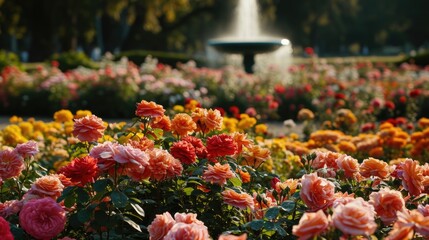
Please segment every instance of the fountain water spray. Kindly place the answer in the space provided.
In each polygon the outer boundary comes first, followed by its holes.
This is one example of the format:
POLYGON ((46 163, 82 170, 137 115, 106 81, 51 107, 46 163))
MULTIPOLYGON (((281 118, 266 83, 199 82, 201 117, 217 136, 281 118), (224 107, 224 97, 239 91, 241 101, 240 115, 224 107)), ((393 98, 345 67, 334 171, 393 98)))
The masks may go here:
POLYGON ((288 51, 282 51, 285 52, 290 52, 290 41, 287 39, 277 38, 261 34, 259 24, 259 18, 258 5, 256 0, 239 0, 236 10, 236 17, 234 25, 235 30, 233 34, 226 37, 209 40, 209 45, 214 47, 217 51, 233 54, 241 54, 243 57, 243 64, 246 72, 253 73, 253 67, 255 63, 255 56, 256 54, 273 52, 281 48, 288 47, 288 51))

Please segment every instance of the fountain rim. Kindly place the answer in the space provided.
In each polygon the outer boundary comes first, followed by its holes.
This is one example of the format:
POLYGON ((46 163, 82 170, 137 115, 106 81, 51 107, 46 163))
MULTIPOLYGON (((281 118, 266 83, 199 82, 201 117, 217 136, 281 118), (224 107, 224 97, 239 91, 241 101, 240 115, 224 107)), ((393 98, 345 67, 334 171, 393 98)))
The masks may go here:
POLYGON ((283 46, 290 45, 290 40, 283 38, 264 38, 244 39, 222 38, 218 38, 216 39, 212 39, 208 41, 209 45, 214 47, 219 51, 228 53, 251 54, 262 53, 266 53, 274 51, 278 49, 283 46))

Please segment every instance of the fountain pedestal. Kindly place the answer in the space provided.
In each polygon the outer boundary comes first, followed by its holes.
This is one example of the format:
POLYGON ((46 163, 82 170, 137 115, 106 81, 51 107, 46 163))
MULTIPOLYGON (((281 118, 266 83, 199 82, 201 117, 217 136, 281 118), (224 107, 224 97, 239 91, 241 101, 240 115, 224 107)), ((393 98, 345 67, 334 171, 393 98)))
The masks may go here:
POLYGON ((253 67, 255 63, 255 55, 262 53, 267 53, 275 51, 281 47, 290 44, 289 40, 285 39, 276 39, 264 40, 266 39, 258 40, 242 40, 220 39, 213 39, 208 42, 209 45, 214 47, 217 50, 221 52, 233 54, 243 54, 243 64, 244 68, 247 73, 253 73, 253 67))

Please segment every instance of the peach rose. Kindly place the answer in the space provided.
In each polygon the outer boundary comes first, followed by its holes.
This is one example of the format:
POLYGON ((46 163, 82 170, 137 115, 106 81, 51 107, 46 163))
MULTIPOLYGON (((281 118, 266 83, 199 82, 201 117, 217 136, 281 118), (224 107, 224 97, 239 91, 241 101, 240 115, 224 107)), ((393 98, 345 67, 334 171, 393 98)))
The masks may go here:
POLYGON ((222 186, 226 184, 227 180, 234 177, 234 173, 230 170, 230 165, 227 163, 222 165, 219 163, 217 163, 213 166, 209 164, 206 170, 203 172, 202 179, 213 184, 218 184, 222 186))
POLYGON ((424 179, 420 166, 418 161, 414 161, 411 159, 406 159, 401 165, 402 170, 402 174, 399 179, 402 179, 402 184, 405 190, 406 190, 413 196, 417 196, 421 194, 424 189, 423 181, 424 179))
POLYGON ((129 144, 135 148, 137 148, 143 151, 147 150, 148 149, 153 149, 154 147, 154 141, 146 137, 142 137, 142 138, 137 141, 138 140, 131 140, 130 139, 129 144))
POLYGON ((400 228, 393 228, 389 233, 385 240, 403 240, 412 239, 414 234, 414 231, 412 227, 402 227, 400 228))
POLYGON ((345 205, 340 205, 335 208, 334 209, 332 217, 333 226, 334 226, 340 230, 345 234, 354 236, 361 235, 370 235, 374 233, 378 225, 375 223, 374 216, 375 215, 373 206, 364 201, 362 198, 356 198, 355 200, 350 202, 345 205))
POLYGON ((197 127, 197 131, 201 131, 203 133, 207 133, 213 130, 220 130, 222 126, 223 119, 219 111, 220 110, 215 110, 209 109, 209 110, 201 108, 196 108, 192 114, 192 118, 195 123, 196 123, 197 127))
POLYGON ((270 159, 270 150, 267 148, 263 148, 257 145, 252 145, 250 146, 244 150, 242 155, 245 160, 246 164, 255 168, 258 168, 263 163, 269 159, 270 159))
POLYGON ((246 193, 238 193, 233 190, 229 189, 223 191, 222 194, 224 202, 225 203, 241 209, 245 209, 248 207, 253 210, 254 208, 254 202, 252 196, 246 193))
POLYGON ((150 240, 159 240, 164 239, 164 237, 175 224, 176 223, 169 212, 166 212, 162 214, 157 214, 155 218, 152 222, 148 227, 149 237, 150 240))
POLYGON ((0 151, 0 177, 3 181, 10 178, 17 177, 21 174, 21 171, 25 168, 23 158, 16 152, 10 149, 5 149, 7 150, 0 151))
POLYGON ((368 178, 372 176, 380 177, 381 179, 387 178, 390 172, 389 166, 386 162, 370 157, 370 158, 363 160, 363 161, 360 166, 360 174, 364 177, 368 178))
POLYGON ((15 151, 24 158, 27 158, 31 156, 35 156, 39 151, 37 142, 31 140, 25 143, 19 144, 16 146, 14 151, 15 151))
POLYGON ((196 224, 203 225, 205 224, 201 221, 197 219, 197 214, 191 213, 175 213, 174 218, 176 222, 176 223, 183 222, 181 223, 191 224, 195 223, 196 224))
POLYGON ((150 178, 154 180, 161 181, 167 179, 172 178, 182 173, 183 167, 179 160, 174 158, 168 151, 160 149, 155 148, 155 149, 145 151, 149 154, 149 166, 150 178))
POLYGON ((311 174, 307 174, 302 177, 301 183, 302 187, 300 193, 301 198, 311 211, 315 211, 320 209, 324 209, 328 208, 332 204, 335 199, 334 192, 335 194, 335 187, 333 183, 323 178, 318 177, 315 172, 311 174))
POLYGON ((359 165, 358 160, 350 156, 343 154, 345 155, 343 155, 336 159, 336 163, 339 169, 343 170, 344 172, 345 177, 351 178, 355 178, 357 176, 355 175, 359 173, 359 165))
POLYGON ((51 239, 53 238, 63 231, 66 221, 66 214, 62 207, 51 198, 47 197, 42 199, 32 200, 28 201, 23 207, 19 214, 19 221, 20 225, 28 234, 37 239, 51 239))
POLYGON ((223 234, 219 236, 218 240, 245 240, 247 239, 247 235, 245 232, 244 234, 237 236, 229 234, 223 234))
POLYGON ((323 211, 321 210, 316 211, 318 212, 310 213, 304 213, 300 220, 298 225, 294 225, 292 231, 293 235, 298 236, 300 240, 304 240, 314 238, 314 237, 319 235, 329 228, 329 221, 327 217, 323 211))
POLYGON ((320 151, 315 151, 316 157, 311 163, 311 166, 313 169, 328 168, 338 169, 337 162, 336 164, 336 159, 343 155, 342 154, 334 152, 328 151, 324 152, 320 151))
POLYGON ((81 141, 87 141, 89 142, 96 141, 103 136, 104 132, 106 128, 103 123, 102 119, 94 115, 90 115, 92 116, 87 116, 79 119, 75 119, 73 130, 73 135, 79 139, 81 141))
POLYGON ((137 148, 135 148, 130 145, 125 145, 127 146, 120 145, 117 150, 118 151, 113 157, 115 161, 122 164, 125 171, 124 173, 129 176, 132 180, 136 181, 140 181, 149 178, 150 174, 149 169, 149 158, 147 153, 137 148))
POLYGON ((408 227, 412 227, 414 231, 415 231, 425 237, 429 237, 429 217, 426 217, 422 215, 419 211, 415 209, 410 211, 411 210, 404 209, 403 211, 397 212, 398 219, 397 220, 393 226, 394 229, 399 229, 408 227))
POLYGON ((164 115, 165 116, 155 118, 153 122, 151 122, 150 126, 153 128, 158 128, 163 130, 164 131, 171 131, 172 125, 171 121, 169 117, 164 115))
POLYGON ((39 178, 32 184, 31 189, 32 193, 38 195, 42 197, 50 197, 54 199, 55 200, 60 196, 64 188, 64 187, 58 176, 54 175, 47 175, 49 176, 44 176, 39 178))
POLYGON ((402 196, 401 192, 395 190, 391 190, 387 188, 383 188, 378 192, 372 192, 369 197, 370 198, 369 203, 373 205, 376 212, 386 226, 396 221, 397 217, 396 213, 399 211, 404 210, 405 206, 405 202, 402 196))
POLYGON ((150 117, 154 118, 156 117, 160 117, 164 116, 165 108, 164 110, 162 105, 159 105, 152 101, 148 102, 148 101, 143 100, 139 103, 137 103, 137 108, 135 112, 135 115, 141 117, 150 117))
POLYGON ((429 217, 429 204, 425 204, 427 205, 418 205, 418 209, 417 207, 418 210, 423 216, 428 217, 429 217))
POLYGON ((336 208, 337 206, 341 205, 345 205, 350 202, 351 202, 356 199, 355 198, 354 193, 350 194, 349 195, 346 191, 345 193, 341 192, 337 192, 336 194, 335 192, 335 199, 332 205, 332 207, 336 208))
POLYGON ((243 147, 249 147, 254 144, 253 143, 252 140, 251 140, 247 138, 247 134, 238 132, 234 132, 232 136, 234 141, 236 142, 237 146, 237 154, 238 154, 242 153, 243 147))
POLYGON ((185 136, 192 133, 196 130, 197 127, 195 123, 189 115, 184 113, 180 113, 175 115, 171 122, 172 126, 171 125, 172 131, 172 132, 180 136, 185 136))
POLYGON ((175 224, 174 225, 163 239, 164 240, 176 240, 180 239, 187 240, 205 240, 209 239, 209 235, 207 227, 203 225, 192 223, 193 224, 188 224, 180 222, 175 224))

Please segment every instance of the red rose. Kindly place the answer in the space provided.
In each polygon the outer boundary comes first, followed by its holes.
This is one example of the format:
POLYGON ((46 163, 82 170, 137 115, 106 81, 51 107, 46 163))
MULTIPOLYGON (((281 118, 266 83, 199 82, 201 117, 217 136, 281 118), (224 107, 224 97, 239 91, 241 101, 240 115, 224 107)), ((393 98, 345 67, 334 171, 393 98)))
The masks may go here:
POLYGON ((226 134, 221 134, 219 135, 215 135, 207 139, 207 150, 210 158, 214 158, 222 156, 233 155, 237 150, 237 145, 231 136, 230 136, 226 134))
POLYGON ((71 162, 67 165, 61 168, 58 172, 63 174, 70 179, 74 183, 78 186, 83 186, 90 182, 94 182, 97 176, 98 172, 97 160, 90 156, 86 156, 81 158, 76 158, 71 162))
POLYGON ((187 164, 191 164, 195 162, 197 157, 196 155, 194 146, 190 143, 182 140, 183 141, 175 142, 170 149, 170 151, 171 155, 180 160, 182 163, 187 164))

